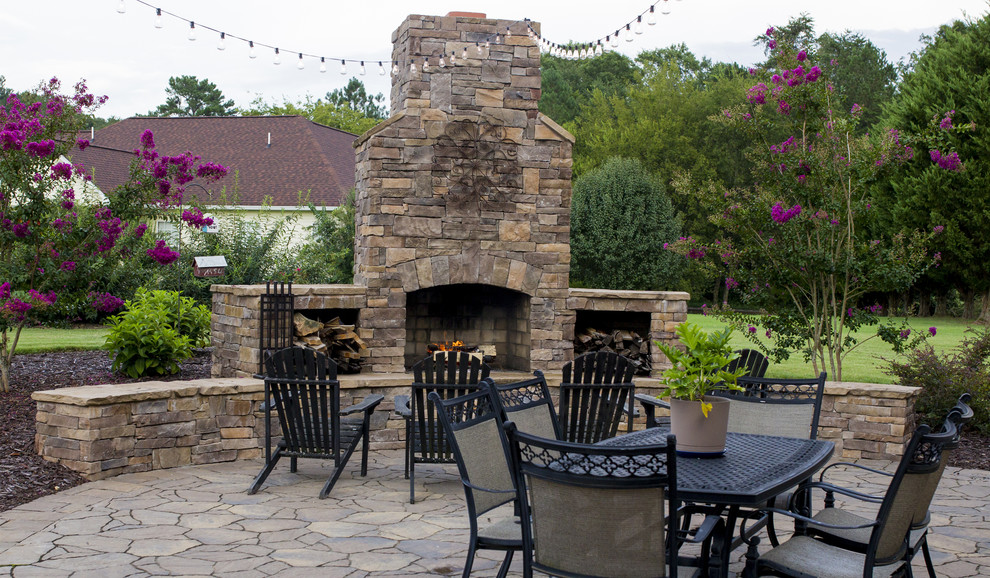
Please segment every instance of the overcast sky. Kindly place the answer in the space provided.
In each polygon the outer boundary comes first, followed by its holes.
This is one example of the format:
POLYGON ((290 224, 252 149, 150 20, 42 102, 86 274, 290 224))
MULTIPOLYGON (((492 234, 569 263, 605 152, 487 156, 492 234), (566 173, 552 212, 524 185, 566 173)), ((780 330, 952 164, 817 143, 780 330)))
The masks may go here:
MULTIPOLYGON (((93 93, 109 95, 110 101, 97 114, 124 117, 147 112, 163 102, 169 76, 190 75, 208 79, 243 107, 260 94, 269 100, 299 99, 308 94, 319 97, 357 75, 357 65, 351 65, 346 76, 339 74, 341 58, 376 62, 362 79, 372 92, 383 92, 388 102, 389 79, 377 75, 377 61, 391 58, 391 34, 409 13, 444 15, 450 11, 482 12, 493 18, 540 21, 545 38, 553 42, 587 42, 608 34, 649 8, 651 0, 430 0, 363 0, 344 2, 337 0, 148 0, 154 6, 183 17, 184 21, 165 16, 163 29, 154 28, 155 10, 132 0, 124 0, 126 13, 118 13, 119 0, 47 0, 43 3, 0 1, 0 46, 5 59, 0 68, 9 88, 24 90, 53 75, 71 83, 85 77, 93 93), (281 48, 282 65, 274 66, 271 49, 259 49, 257 59, 249 59, 246 43, 227 39, 225 51, 217 51, 218 34, 199 28, 196 42, 188 41, 189 21, 281 48), (299 52, 326 56, 329 71, 320 74, 316 60, 308 60, 303 71, 295 67, 299 52)), ((760 60, 763 54, 752 46, 752 39, 771 25, 780 25, 804 11, 814 18, 817 32, 859 31, 887 52, 893 63, 920 47, 918 37, 956 19, 982 17, 988 10, 988 0, 669 0, 670 15, 657 14, 658 22, 630 43, 622 42, 619 50, 633 57, 642 50, 684 43, 698 56, 750 65, 760 60)))

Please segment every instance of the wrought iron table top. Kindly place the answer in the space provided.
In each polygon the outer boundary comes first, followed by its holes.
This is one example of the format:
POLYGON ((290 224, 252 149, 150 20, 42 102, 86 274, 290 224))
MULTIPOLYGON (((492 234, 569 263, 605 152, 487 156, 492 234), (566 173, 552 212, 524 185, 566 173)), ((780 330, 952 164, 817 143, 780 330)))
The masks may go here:
MULTIPOLYGON (((806 479, 827 463, 834 450, 834 444, 829 441, 734 433, 728 433, 725 454, 719 457, 705 458, 678 456, 676 461, 678 494, 681 500, 692 502, 757 507, 765 505, 768 500, 806 479)), ((665 443, 669 428, 657 427, 619 436, 598 443, 604 446, 629 446, 665 443)))

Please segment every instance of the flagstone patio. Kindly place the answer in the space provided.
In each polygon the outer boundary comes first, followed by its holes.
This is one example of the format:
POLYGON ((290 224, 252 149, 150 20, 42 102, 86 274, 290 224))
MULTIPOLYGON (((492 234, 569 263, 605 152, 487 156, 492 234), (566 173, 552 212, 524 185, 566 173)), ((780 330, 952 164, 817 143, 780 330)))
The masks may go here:
MULTIPOLYGON (((403 478, 402 451, 372 451, 367 478, 359 478, 359 455, 350 463, 328 499, 320 501, 316 497, 329 471, 325 464, 301 459, 296 475, 280 464, 259 493, 250 497, 245 491, 262 464, 256 460, 194 466, 124 475, 79 486, 0 513, 0 576, 99 577, 162 575, 249 577, 270 575, 340 577, 437 575, 459 575, 463 568, 468 532, 462 491, 453 466, 422 466, 417 469, 417 504, 408 504, 408 481, 403 478)), ((990 575, 990 471, 947 469, 933 504, 931 544, 939 575, 953 577, 990 575)), ((474 576, 494 576, 502 556, 497 552, 481 552, 476 560, 474 576)), ((844 471, 835 478, 845 485, 876 491, 883 490, 844 471)), ((920 555, 914 566, 916 575, 926 575, 920 555)), ((511 575, 521 575, 521 564, 516 559, 511 575)), ((890 463, 872 461, 869 465, 890 468, 890 463)), ((742 570, 739 558, 732 569, 742 570)))

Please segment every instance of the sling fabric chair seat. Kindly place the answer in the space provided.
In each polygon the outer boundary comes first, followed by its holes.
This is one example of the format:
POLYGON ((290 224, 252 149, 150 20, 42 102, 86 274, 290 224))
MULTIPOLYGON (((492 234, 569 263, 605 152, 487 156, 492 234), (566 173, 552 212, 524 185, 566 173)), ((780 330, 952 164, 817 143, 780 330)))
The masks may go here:
POLYGON ((542 372, 536 369, 533 377, 528 379, 506 384, 497 384, 490 378, 483 380, 481 385, 490 393, 494 405, 500 412, 502 421, 513 421, 521 432, 551 439, 562 439, 562 433, 547 383, 542 372))
POLYGON ((465 352, 455 351, 440 351, 413 364, 413 380, 410 395, 399 395, 395 397, 395 412, 405 419, 405 477, 410 480, 410 503, 415 503, 415 464, 436 464, 454 463, 454 457, 444 431, 437 418, 436 410, 427 396, 434 391, 443 399, 449 399, 467 394, 476 390, 481 379, 489 375, 491 368, 477 357, 465 352))
POLYGON ((290 457, 290 472, 297 472, 297 458, 310 458, 334 461, 334 470, 318 496, 326 499, 358 444, 362 443, 361 475, 366 477, 371 416, 384 397, 380 395, 369 395, 361 403, 340 409, 341 392, 336 363, 324 354, 308 348, 292 347, 277 351, 265 360, 265 434, 266 464, 247 491, 251 495, 258 491, 281 457, 290 457), (282 437, 273 454, 271 412, 273 408, 277 413, 282 437))
POLYGON ((510 469, 507 443, 501 425, 500 414, 487 391, 477 391, 451 399, 444 399, 436 392, 431 392, 428 397, 436 409, 439 422, 447 436, 464 488, 470 526, 470 535, 468 553, 463 574, 464 578, 470 575, 477 549, 504 550, 506 554, 498 575, 503 578, 508 571, 514 552, 522 548, 522 532, 519 517, 510 512, 487 525, 481 525, 481 517, 517 500, 514 479, 510 469))

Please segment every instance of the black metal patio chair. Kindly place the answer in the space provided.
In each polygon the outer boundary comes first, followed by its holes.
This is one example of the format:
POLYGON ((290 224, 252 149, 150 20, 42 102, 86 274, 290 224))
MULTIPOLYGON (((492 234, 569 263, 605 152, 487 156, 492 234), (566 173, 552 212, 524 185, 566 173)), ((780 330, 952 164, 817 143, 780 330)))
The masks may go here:
POLYGON ((326 499, 358 444, 362 443, 361 475, 366 477, 371 414, 383 399, 382 395, 369 395, 361 403, 341 409, 340 384, 337 378, 337 367, 334 361, 324 354, 307 348, 292 347, 276 351, 265 360, 265 465, 248 490, 249 495, 256 493, 282 456, 290 457, 290 472, 297 472, 297 458, 333 460, 334 470, 318 496, 326 499), (271 413, 273 409, 277 412, 282 437, 273 454, 271 413))
MULTIPOLYGON (((935 578, 936 575, 927 540, 927 531, 930 520, 929 507, 935 492, 925 495, 927 500, 918 500, 913 514, 910 532, 904 559, 909 565, 917 552, 921 550, 930 577, 935 578)), ((955 438, 943 446, 937 473, 929 479, 931 483, 938 484, 952 450, 958 447, 962 428, 973 416, 973 411, 969 404, 971 397, 967 392, 961 396, 955 406, 948 412, 938 433, 943 433, 954 427, 956 431, 955 438)), ((865 551, 869 543, 870 534, 867 529, 836 529, 814 525, 809 525, 806 530, 807 534, 844 548, 859 551, 865 551)), ((861 525, 869 520, 861 516, 835 506, 834 491, 826 491, 824 508, 812 518, 831 525, 844 526, 852 526, 861 525)), ((824 469, 819 476, 819 481, 824 481, 830 469, 841 466, 855 469, 888 478, 894 476, 889 472, 867 467, 860 464, 845 462, 837 462, 824 469)), ((880 499, 875 497, 874 502, 879 503, 880 499)))
POLYGON ((429 356, 413 364, 413 381, 410 395, 399 395, 395 397, 395 412, 405 419, 405 475, 410 481, 410 503, 415 503, 415 464, 433 464, 454 463, 455 459, 442 427, 438 421, 435 407, 428 397, 429 393, 435 392, 443 399, 458 397, 476 390, 480 381, 489 375, 491 368, 477 357, 465 352, 453 351, 443 351, 429 356))
POLYGON ((559 421, 563 440, 580 443, 594 443, 617 435, 623 419, 626 414, 626 432, 631 432, 633 423, 635 387, 632 380, 637 366, 625 357, 610 351, 600 351, 582 354, 563 366, 559 395, 559 421))
MULTIPOLYGON (((678 514, 680 507, 677 491, 674 435, 668 436, 665 444, 627 447, 609 447, 552 440, 523 433, 512 421, 504 424, 508 435, 522 523, 524 577, 532 576, 534 569, 557 576, 608 577, 670 576, 693 575, 694 569, 679 566, 687 561, 679 556, 678 514)), ((707 541, 702 549, 702 563, 707 560, 707 541)))
POLYGON ((514 552, 522 549, 521 523, 517 514, 518 508, 508 509, 507 505, 516 501, 515 481, 510 469, 507 441, 501 425, 500 414, 487 391, 477 391, 451 399, 442 399, 437 392, 431 392, 428 397, 437 409, 438 419, 448 439, 464 488, 470 526, 469 548, 463 572, 464 578, 470 575, 477 549, 489 549, 505 551, 505 558, 497 576, 503 578, 507 574, 514 552), (498 508, 507 509, 503 516, 498 517, 492 522, 484 523, 483 518, 498 508))
MULTIPOLYGON (((902 575, 908 571, 905 559, 911 527, 920 503, 929 504, 935 491, 941 470, 942 455, 956 441, 956 425, 949 419, 942 432, 933 433, 927 425, 920 426, 913 435, 883 497, 879 499, 879 508, 874 519, 864 519, 864 523, 849 525, 829 524, 790 510, 772 508, 775 513, 790 516, 799 522, 798 529, 804 525, 830 531, 867 531, 869 536, 864 551, 851 550, 799 533, 762 555, 757 555, 758 536, 752 539, 744 575, 752 575, 755 565, 756 575, 796 576, 827 576, 835 578, 902 575)), ((822 490, 869 502, 876 502, 877 498, 824 482, 818 481, 802 485, 801 492, 822 490)))
POLYGON ((489 378, 482 381, 482 386, 488 390, 494 404, 499 410, 503 421, 513 421, 521 432, 533 435, 553 439, 562 439, 562 432, 545 377, 541 371, 535 370, 533 378, 506 384, 497 384, 489 378))

